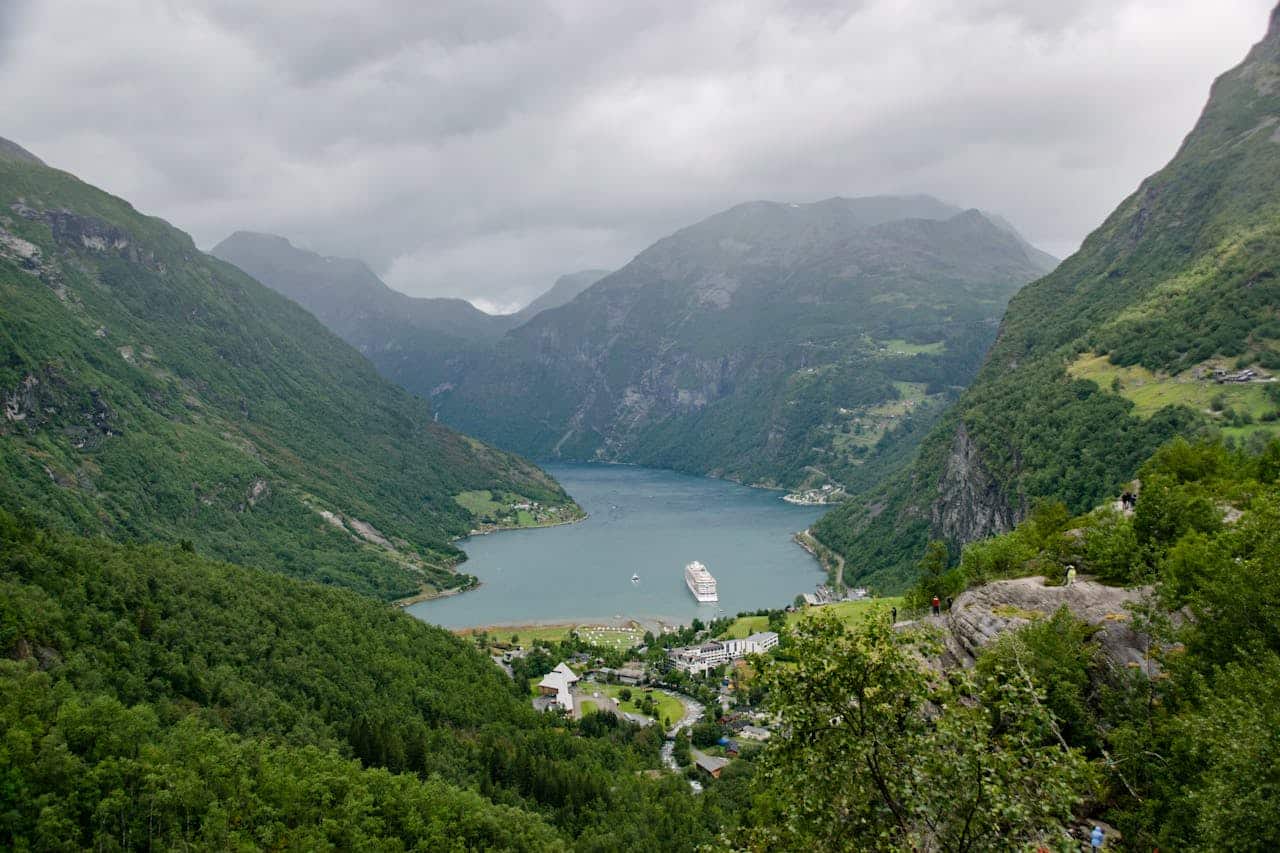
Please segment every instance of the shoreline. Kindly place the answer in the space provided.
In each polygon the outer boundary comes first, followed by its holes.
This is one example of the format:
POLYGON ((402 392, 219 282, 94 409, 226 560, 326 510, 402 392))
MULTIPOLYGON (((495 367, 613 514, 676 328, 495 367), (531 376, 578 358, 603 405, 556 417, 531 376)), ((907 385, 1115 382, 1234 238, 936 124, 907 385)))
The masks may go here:
POLYGON ((812 535, 811 528, 807 528, 794 534, 792 538, 795 543, 812 556, 835 589, 841 589, 845 586, 843 577, 845 565, 845 558, 822 543, 812 535))
MULTIPOLYGON (((567 631, 582 627, 598 627, 620 628, 625 627, 656 628, 655 633, 689 624, 670 617, 615 616, 600 618, 551 617, 546 619, 519 619, 510 621, 444 628, 455 635, 468 635, 483 631, 490 633, 542 629, 563 629, 567 631)), ((488 529, 479 529, 454 537, 453 542, 461 542, 474 537, 513 531, 547 529, 575 524, 589 520, 592 514, 580 507, 583 511, 580 517, 529 526, 495 526, 488 529)), ((480 588, 485 584, 477 577, 476 582, 470 585, 439 590, 428 590, 391 602, 394 607, 403 610, 421 603, 454 596, 480 588)), ((792 533, 791 540, 813 559, 816 568, 831 581, 832 571, 821 551, 828 550, 810 536, 809 528, 792 533)), ((785 488, 755 483, 750 484, 729 478, 707 474, 694 474, 659 468, 654 470, 733 484, 741 487, 776 492, 787 492, 785 488)), ((646 468, 634 463, 598 460, 589 462, 573 462, 569 464, 646 468)), ((465 553, 463 559, 452 565, 455 572, 467 563, 465 553)), ((782 602, 779 606, 785 606, 791 602, 782 602)), ((798 504, 785 500, 794 507, 798 504)))
MULTIPOLYGON (((590 514, 583 510, 582 515, 577 518, 553 522, 522 526, 496 526, 486 529, 473 529, 468 533, 454 537, 451 542, 461 542, 476 536, 482 536, 505 532, 514 532, 518 531, 548 529, 580 523, 588 519, 590 514)), ((456 565, 462 565, 466 560, 462 560, 456 565)))
POLYGON ((483 585, 478 579, 474 584, 461 587, 452 587, 443 589, 423 588, 417 594, 392 601, 391 605, 396 608, 403 609, 427 601, 454 596, 477 588, 483 585))
POLYGON ((608 617, 610 618, 570 620, 560 619, 536 620, 525 620, 518 622, 488 624, 444 629, 458 636, 467 636, 479 633, 516 633, 550 629, 563 629, 567 632, 585 628, 633 629, 639 631, 652 630, 653 626, 660 629, 680 627, 666 620, 655 618, 645 619, 633 617, 608 617))

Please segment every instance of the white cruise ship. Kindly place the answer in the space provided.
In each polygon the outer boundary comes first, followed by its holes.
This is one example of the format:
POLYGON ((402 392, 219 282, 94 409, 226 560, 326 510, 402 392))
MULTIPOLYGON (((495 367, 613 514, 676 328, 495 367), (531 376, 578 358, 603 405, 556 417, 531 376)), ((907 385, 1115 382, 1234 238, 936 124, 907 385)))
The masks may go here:
POLYGON ((698 602, 718 602, 717 581, 703 564, 694 560, 685 567, 685 579, 688 587, 698 602))

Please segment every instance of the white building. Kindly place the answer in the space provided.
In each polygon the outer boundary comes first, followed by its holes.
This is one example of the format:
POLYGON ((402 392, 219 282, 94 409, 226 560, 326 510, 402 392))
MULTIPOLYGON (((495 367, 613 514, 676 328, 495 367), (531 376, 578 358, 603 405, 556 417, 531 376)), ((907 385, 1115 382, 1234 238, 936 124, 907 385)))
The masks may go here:
POLYGON ((553 703, 567 713, 572 714, 574 709, 572 690, 579 677, 570 669, 566 663, 561 662, 550 672, 543 677, 538 686, 540 695, 554 697, 553 703))
POLYGON ((778 645, 779 637, 776 632, 768 631, 753 634, 745 638, 712 641, 696 646, 674 649, 668 654, 676 667, 690 674, 700 674, 718 666, 751 654, 760 654, 778 645))
POLYGON ((768 740, 771 736, 771 732, 767 729, 758 726, 748 725, 742 728, 738 733, 741 738, 760 742, 768 740))

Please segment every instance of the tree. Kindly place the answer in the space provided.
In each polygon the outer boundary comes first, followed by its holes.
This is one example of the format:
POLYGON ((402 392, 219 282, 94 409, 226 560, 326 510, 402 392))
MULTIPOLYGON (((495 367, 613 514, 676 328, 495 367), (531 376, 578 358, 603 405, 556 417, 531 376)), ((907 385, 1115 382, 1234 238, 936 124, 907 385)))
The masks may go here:
POLYGON ((687 766, 692 763, 691 748, 688 734, 682 730, 675 737, 673 749, 673 758, 677 765, 681 767, 687 766))
POLYGON ((897 635, 882 614, 852 632, 830 615, 822 614, 794 628, 791 666, 768 665, 762 675, 782 724, 762 759, 756 782, 760 799, 772 811, 744 834, 747 847, 769 850, 845 850, 853 837, 864 850, 937 849, 958 851, 1013 848, 1032 843, 1063 843, 1073 809, 1091 776, 1087 762, 1057 737, 1054 718, 1029 680, 1017 677, 972 682, 966 674, 955 678, 955 683, 939 683, 919 658, 936 651, 927 640, 897 635))
POLYGON ((938 540, 929 541, 925 554, 919 564, 919 580, 907 596, 909 606, 916 607, 926 607, 934 596, 942 598, 955 591, 962 579, 959 573, 948 573, 950 558, 946 543, 938 540))
POLYGON ((619 697, 622 701, 626 702, 631 700, 632 696, 632 692, 629 687, 623 687, 619 692, 619 697))

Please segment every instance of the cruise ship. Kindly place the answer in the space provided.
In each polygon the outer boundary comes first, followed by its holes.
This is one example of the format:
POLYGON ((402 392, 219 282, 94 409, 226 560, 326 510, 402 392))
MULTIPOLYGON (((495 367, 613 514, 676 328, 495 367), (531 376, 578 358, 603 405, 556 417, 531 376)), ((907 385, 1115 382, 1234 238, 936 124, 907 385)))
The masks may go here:
POLYGON ((685 567, 685 576, 686 584, 698 602, 718 602, 717 581, 703 564, 694 560, 685 567))

